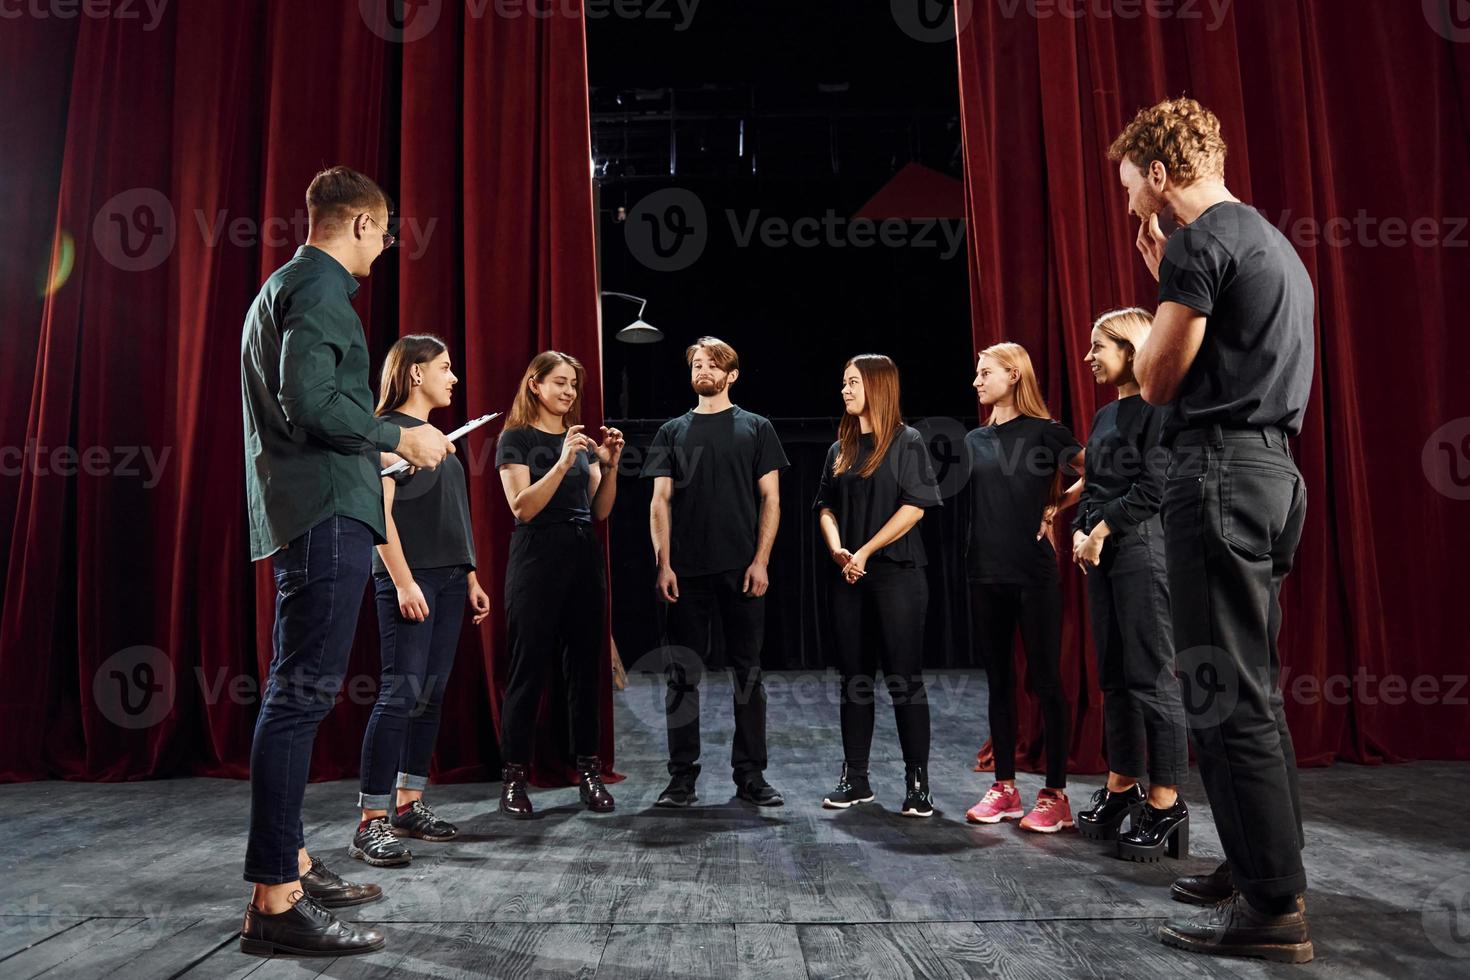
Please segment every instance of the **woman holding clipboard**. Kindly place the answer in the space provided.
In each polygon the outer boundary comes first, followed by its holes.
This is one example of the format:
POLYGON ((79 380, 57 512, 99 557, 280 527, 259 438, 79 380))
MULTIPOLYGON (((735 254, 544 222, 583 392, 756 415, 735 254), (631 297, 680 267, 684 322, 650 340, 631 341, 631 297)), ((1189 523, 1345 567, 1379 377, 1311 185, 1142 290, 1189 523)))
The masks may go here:
MULTIPOLYGON (((454 839, 458 828, 436 815, 422 799, 428 780, 429 765, 440 722, 443 696, 456 651, 466 604, 472 608, 476 626, 489 617, 490 599, 474 575, 476 562, 463 466, 453 453, 435 470, 403 470, 383 477, 387 543, 376 548, 372 562, 381 640, 381 676, 379 694, 365 732, 361 758, 360 821, 348 854, 375 866, 402 866, 413 859, 401 836, 436 842, 454 839)), ((430 411, 449 406, 456 380, 445 343, 433 335, 410 335, 397 340, 384 362, 376 415, 405 428, 426 424, 430 411)))

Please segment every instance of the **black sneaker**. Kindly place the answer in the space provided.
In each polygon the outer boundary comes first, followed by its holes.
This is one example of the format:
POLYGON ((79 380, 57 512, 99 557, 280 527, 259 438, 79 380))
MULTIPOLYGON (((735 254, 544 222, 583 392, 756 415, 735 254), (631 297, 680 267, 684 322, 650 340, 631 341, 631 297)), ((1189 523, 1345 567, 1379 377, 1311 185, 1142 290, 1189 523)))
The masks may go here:
POLYGON ((311 855, 311 868, 300 880, 305 894, 326 909, 351 907, 373 902, 382 898, 381 888, 375 884, 349 883, 330 869, 317 857, 311 855))
POLYGON ((737 797, 742 800, 752 803, 758 806, 771 807, 784 805, 784 799, 781 794, 770 785, 759 772, 745 778, 743 782, 738 784, 737 797))
POLYGON ((855 804, 871 802, 875 798, 870 786, 866 768, 859 770, 844 763, 839 780, 835 788, 824 797, 822 805, 826 808, 835 809, 845 809, 855 804))
POLYGON ((451 840, 458 835, 458 828, 451 823, 438 817, 431 808, 420 800, 414 800, 406 812, 400 812, 395 809, 390 821, 390 830, 396 836, 414 838, 430 842, 442 842, 451 840))
POLYGON ((281 953, 305 956, 340 956, 372 952, 385 948, 386 939, 382 932, 341 921, 304 893, 298 892, 295 904, 285 912, 269 915, 251 906, 247 908, 240 934, 241 952, 266 957, 281 953))
POLYGON ((927 771, 924 767, 912 766, 906 768, 906 793, 900 813, 906 817, 926 818, 932 816, 934 812, 933 802, 928 783, 927 771))
POLYGON ((392 832, 385 817, 378 817, 359 827, 348 850, 349 855, 377 867, 391 867, 407 865, 413 860, 411 852, 392 832))
POLYGON ((673 776, 668 785, 656 800, 655 806, 665 808, 681 808, 688 807, 698 799, 695 789, 696 774, 678 773, 673 776))

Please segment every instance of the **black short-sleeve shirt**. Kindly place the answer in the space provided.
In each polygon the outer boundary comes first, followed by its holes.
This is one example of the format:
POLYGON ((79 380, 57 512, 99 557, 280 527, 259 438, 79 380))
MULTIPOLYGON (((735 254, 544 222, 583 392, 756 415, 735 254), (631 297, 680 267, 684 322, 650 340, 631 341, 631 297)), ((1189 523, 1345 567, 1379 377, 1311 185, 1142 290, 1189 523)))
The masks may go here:
POLYGON ((1309 396, 1314 368, 1314 293, 1310 276, 1289 240, 1258 211, 1239 202, 1223 202, 1208 209, 1198 219, 1169 237, 1160 268, 1160 301, 1182 304, 1209 318, 1201 348, 1183 382, 1163 437, 1167 445, 1181 428, 1218 423, 1226 427, 1279 426, 1292 435, 1299 433, 1309 396))
MULTIPOLYGON (((556 464, 562 453, 565 434, 550 434, 531 425, 503 430, 498 442, 495 463, 497 468, 510 464, 528 465, 533 484, 543 478, 556 464)), ((530 522, 516 518, 516 524, 543 525, 561 523, 591 523, 589 490, 590 482, 590 462, 586 451, 578 451, 574 466, 564 477, 546 506, 530 522)))
MULTIPOLYGON (((857 475, 875 446, 872 433, 860 434, 858 455, 854 464, 840 475, 833 474, 840 444, 834 443, 829 450, 814 505, 814 510, 831 509, 837 521, 843 547, 854 552, 874 536, 903 504, 926 508, 942 505, 929 451, 919 431, 905 425, 896 432, 883 462, 871 476, 864 478, 857 475)), ((871 557, 922 566, 927 563, 926 552, 916 527, 880 550, 871 557)))
POLYGON ((668 477, 672 479, 670 565, 678 576, 706 575, 747 568, 756 554, 759 517, 758 481, 769 472, 790 465, 773 426, 766 418, 734 406, 719 413, 689 412, 665 423, 656 433, 641 473, 644 478, 668 477))
POLYGON ((965 444, 970 469, 965 491, 967 506, 966 564, 968 581, 989 584, 1009 584, 1035 587, 1059 581, 1055 550, 1046 538, 1036 539, 1058 469, 1069 470, 1081 447, 1069 428, 1055 421, 1022 415, 998 425, 985 425, 967 434, 965 444))
MULTIPOLYGON (((474 568, 476 563, 464 469, 457 456, 450 453, 437 468, 395 474, 392 514, 405 559, 410 569, 424 569, 463 565, 474 568)), ((402 428, 411 428, 426 424, 423 420, 398 412, 388 412, 382 418, 402 428)), ((373 573, 386 573, 386 567, 375 547, 372 557, 373 573)))

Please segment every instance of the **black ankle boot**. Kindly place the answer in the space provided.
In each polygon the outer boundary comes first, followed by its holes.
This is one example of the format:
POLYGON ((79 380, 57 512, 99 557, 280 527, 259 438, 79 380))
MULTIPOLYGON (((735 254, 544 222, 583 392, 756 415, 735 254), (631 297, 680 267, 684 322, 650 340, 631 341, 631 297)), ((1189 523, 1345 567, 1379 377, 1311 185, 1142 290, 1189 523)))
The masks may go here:
POLYGON ((579 774, 579 793, 582 803, 593 812, 610 812, 615 808, 614 800, 602 782, 602 766, 598 756, 578 756, 576 761, 579 774))
POLYGON ((869 775, 865 764, 860 768, 844 763, 836 787, 824 797, 822 806, 829 809, 846 809, 856 804, 871 802, 875 798, 869 783, 869 775))
POLYGON ((901 810, 902 816, 926 818, 932 816, 934 809, 927 776, 927 768, 919 766, 906 766, 906 793, 901 810))
POLYGON ((1159 809, 1145 803, 1135 811, 1130 831, 1117 837, 1118 856, 1128 860, 1144 862, 1158 861, 1166 853, 1171 858, 1180 859, 1188 857, 1189 813, 1183 800, 1180 796, 1171 807, 1159 809))
POLYGON ((1113 793, 1104 786, 1093 794, 1089 808, 1078 812, 1075 818, 1076 827, 1080 835, 1087 839, 1109 841, 1116 839, 1122 822, 1133 809, 1144 804, 1146 797, 1140 786, 1136 784, 1127 790, 1113 793))
POLYGON ((526 769, 525 765, 507 764, 502 769, 503 786, 499 807, 501 813, 515 819, 529 819, 535 814, 528 794, 526 769))
POLYGON ((1304 963, 1313 960, 1314 950, 1303 902, 1299 896, 1290 897, 1281 903, 1285 909, 1268 912, 1255 908, 1241 895, 1237 893, 1212 908, 1189 917, 1170 920, 1160 929, 1159 936, 1164 944, 1184 950, 1215 955, 1252 957, 1287 963, 1304 963))

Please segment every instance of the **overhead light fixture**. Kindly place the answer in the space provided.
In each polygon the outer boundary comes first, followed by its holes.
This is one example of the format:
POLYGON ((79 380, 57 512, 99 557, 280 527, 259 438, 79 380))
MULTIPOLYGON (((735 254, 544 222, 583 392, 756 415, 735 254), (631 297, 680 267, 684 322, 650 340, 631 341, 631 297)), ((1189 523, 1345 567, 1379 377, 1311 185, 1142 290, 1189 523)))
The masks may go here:
POLYGON ((648 301, 643 298, 620 292, 604 291, 600 295, 604 297, 612 296, 640 304, 637 319, 617 332, 614 339, 623 343, 636 344, 651 344, 664 340, 664 335, 660 330, 644 321, 642 315, 648 301))

